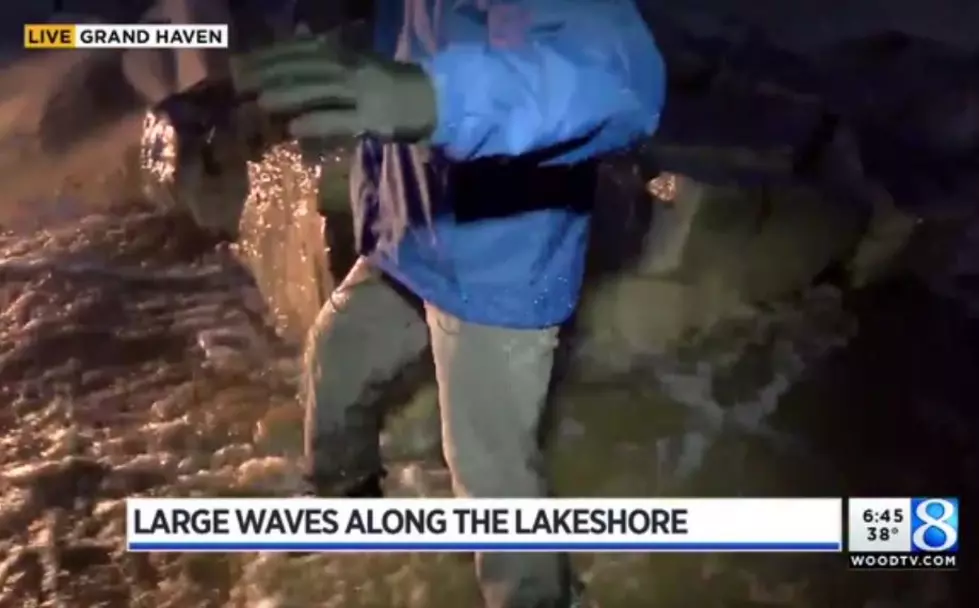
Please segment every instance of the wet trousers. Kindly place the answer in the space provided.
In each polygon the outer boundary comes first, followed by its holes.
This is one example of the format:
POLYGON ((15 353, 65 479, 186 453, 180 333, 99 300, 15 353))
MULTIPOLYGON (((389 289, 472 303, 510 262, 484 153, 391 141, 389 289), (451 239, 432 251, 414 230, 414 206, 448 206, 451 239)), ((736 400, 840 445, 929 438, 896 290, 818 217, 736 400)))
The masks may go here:
MULTIPOLYGON (((312 478, 348 483, 381 471, 379 437, 384 412, 373 406, 380 396, 379 387, 397 377, 404 368, 431 351, 435 365, 444 454, 457 497, 544 497, 548 492, 540 437, 559 328, 517 330, 469 324, 427 303, 416 302, 361 257, 325 305, 311 330, 305 355, 306 452, 312 478)), ((569 569, 565 555, 534 553, 497 553, 476 555, 477 575, 487 608, 564 608, 571 603, 569 569)))

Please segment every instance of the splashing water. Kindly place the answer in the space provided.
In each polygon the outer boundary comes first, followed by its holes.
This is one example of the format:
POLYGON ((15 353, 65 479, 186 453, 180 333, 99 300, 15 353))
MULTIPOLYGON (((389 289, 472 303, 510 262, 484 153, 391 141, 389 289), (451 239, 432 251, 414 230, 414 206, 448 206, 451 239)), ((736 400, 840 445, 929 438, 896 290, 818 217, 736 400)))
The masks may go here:
POLYGON ((324 237, 325 223, 317 211, 318 184, 320 177, 320 166, 306 163, 297 143, 278 145, 266 153, 260 162, 249 162, 249 182, 251 186, 239 228, 240 237, 236 249, 246 265, 250 268, 263 294, 267 294, 269 307, 278 331, 296 341, 303 340, 306 328, 310 327, 333 286, 327 261, 329 253, 324 237))
MULTIPOLYGON (((147 112, 144 117, 140 145, 140 167, 147 176, 145 184, 171 184, 175 179, 175 174, 177 163, 177 137, 175 128, 169 121, 163 120, 161 116, 153 112, 147 112)), ((156 197, 149 196, 151 200, 156 197)))

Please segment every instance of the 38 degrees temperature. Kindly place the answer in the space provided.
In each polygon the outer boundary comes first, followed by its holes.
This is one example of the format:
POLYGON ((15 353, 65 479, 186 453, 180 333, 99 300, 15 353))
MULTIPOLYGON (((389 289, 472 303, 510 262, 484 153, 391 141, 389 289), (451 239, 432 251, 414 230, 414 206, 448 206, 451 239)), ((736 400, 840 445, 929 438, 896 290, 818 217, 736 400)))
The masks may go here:
POLYGON ((904 516, 903 509, 895 509, 876 511, 872 509, 866 509, 863 514, 863 521, 869 525, 866 527, 867 541, 888 541, 891 537, 900 534, 900 529, 896 526, 887 526, 891 523, 898 524, 904 521, 904 516))

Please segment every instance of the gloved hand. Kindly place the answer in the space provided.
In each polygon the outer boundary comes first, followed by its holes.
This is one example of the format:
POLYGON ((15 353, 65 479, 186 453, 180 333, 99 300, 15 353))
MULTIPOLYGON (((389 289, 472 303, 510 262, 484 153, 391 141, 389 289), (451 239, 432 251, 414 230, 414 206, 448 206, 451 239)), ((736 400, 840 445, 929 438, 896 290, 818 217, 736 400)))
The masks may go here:
POLYGON ((345 48, 339 42, 339 31, 324 36, 314 37, 302 36, 247 55, 238 62, 236 80, 241 92, 253 91, 259 94, 259 105, 269 113, 289 116, 290 133, 296 138, 329 138, 370 134, 392 140, 413 143, 426 139, 434 129, 437 121, 435 92, 427 74, 417 65, 393 61, 368 52, 360 52, 345 48))

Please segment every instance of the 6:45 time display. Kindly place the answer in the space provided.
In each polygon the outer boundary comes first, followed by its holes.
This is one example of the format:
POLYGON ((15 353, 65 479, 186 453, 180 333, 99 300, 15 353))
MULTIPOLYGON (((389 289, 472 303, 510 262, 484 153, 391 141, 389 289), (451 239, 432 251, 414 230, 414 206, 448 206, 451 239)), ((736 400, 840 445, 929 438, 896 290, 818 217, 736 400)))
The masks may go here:
POLYGON ((865 524, 899 524, 904 522, 905 518, 904 510, 900 508, 882 509, 878 510, 872 509, 866 509, 863 513, 862 518, 865 524))

